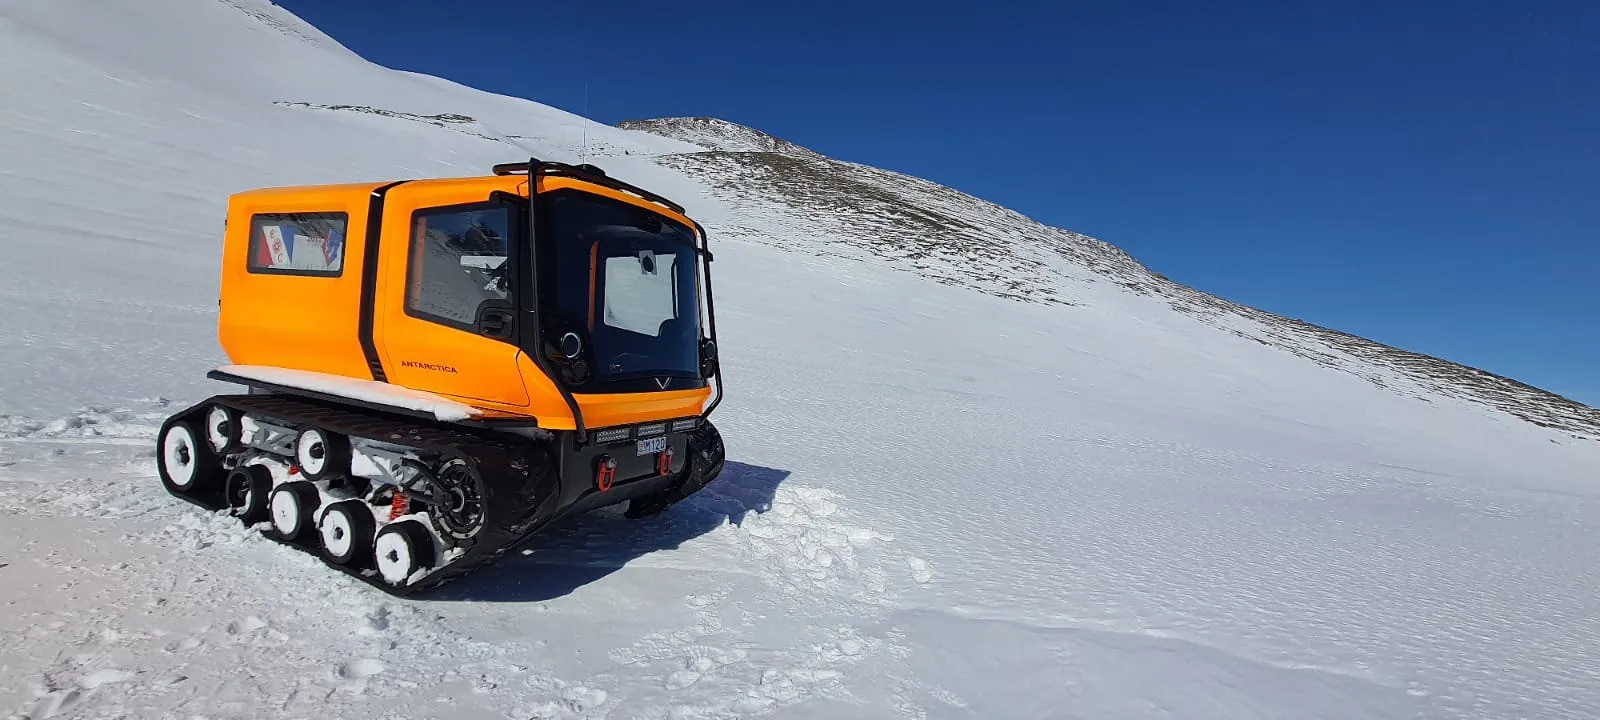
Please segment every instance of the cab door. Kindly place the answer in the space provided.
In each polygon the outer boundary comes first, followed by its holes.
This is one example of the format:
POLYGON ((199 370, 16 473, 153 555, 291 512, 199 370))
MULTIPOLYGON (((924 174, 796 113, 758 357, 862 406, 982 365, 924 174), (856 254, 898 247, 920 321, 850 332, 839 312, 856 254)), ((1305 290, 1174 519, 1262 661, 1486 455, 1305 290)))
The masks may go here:
POLYGON ((386 196, 378 278, 375 284, 374 337, 389 383, 517 409, 530 403, 518 366, 517 331, 517 249, 525 222, 517 205, 489 197, 493 189, 472 181, 422 181, 392 187, 386 196))

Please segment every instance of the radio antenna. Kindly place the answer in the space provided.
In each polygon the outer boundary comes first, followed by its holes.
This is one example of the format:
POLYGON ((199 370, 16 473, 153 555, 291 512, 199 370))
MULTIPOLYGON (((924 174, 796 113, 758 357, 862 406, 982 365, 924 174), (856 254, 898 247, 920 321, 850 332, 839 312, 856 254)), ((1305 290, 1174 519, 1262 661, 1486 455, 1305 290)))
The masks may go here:
POLYGON ((588 117, 588 83, 586 82, 584 88, 583 111, 582 115, 583 139, 580 151, 580 165, 586 162, 587 133, 588 117))

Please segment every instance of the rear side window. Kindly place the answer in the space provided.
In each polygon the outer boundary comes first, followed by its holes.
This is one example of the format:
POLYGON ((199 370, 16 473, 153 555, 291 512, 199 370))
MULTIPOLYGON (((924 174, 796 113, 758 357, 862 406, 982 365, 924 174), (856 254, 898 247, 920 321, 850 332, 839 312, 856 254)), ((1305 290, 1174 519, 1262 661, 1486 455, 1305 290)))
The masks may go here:
POLYGON ((337 277, 342 273, 348 215, 341 212, 258 214, 252 216, 248 265, 249 271, 258 273, 337 277))

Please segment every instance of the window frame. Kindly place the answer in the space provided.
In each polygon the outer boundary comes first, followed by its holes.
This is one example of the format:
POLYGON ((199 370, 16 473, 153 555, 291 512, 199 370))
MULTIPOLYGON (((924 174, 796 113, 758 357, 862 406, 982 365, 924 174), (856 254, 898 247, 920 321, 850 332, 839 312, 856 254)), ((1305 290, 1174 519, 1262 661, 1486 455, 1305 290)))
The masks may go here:
POLYGON ((350 239, 350 226, 349 213, 342 210, 307 210, 305 211, 259 212, 250 214, 246 246, 245 261, 246 271, 251 274, 307 277, 335 279, 343 277, 347 262, 350 239), (317 270, 288 267, 275 267, 256 263, 255 258, 265 239, 262 235, 264 225, 291 223, 299 225, 305 221, 297 219, 302 216, 316 216, 330 222, 337 220, 342 236, 338 268, 334 270, 317 270))
MULTIPOLYGON (((418 258, 417 220, 435 216, 453 215, 476 211, 500 211, 506 214, 506 264, 510 274, 508 280, 510 299, 502 301, 514 313, 521 290, 518 281, 517 244, 522 242, 520 213, 504 202, 491 199, 415 208, 409 215, 406 237, 406 270, 401 304, 403 313, 408 317, 479 335, 480 328, 475 320, 466 322, 412 307, 414 285, 421 268, 418 258)), ((481 301, 473 311, 474 318, 482 311, 485 301, 481 301)))

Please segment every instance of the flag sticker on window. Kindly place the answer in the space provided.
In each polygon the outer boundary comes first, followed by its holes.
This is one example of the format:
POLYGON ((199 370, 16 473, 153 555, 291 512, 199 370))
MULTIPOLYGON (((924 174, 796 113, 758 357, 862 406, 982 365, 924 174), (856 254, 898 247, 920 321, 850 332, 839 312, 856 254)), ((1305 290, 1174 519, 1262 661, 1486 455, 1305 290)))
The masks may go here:
POLYGON ((292 228, 288 229, 288 239, 286 240, 283 226, 273 225, 263 226, 269 257, 269 266, 283 268, 292 267, 292 253, 290 247, 293 241, 294 232, 292 228))
POLYGON ((293 274, 336 276, 342 272, 346 220, 344 213, 295 213, 275 215, 258 215, 253 218, 254 247, 250 255, 250 266, 252 270, 274 271, 293 274))
POLYGON ((342 257, 343 237, 342 231, 336 228, 329 233, 329 235, 323 244, 323 253, 324 267, 330 269, 337 268, 342 257))

